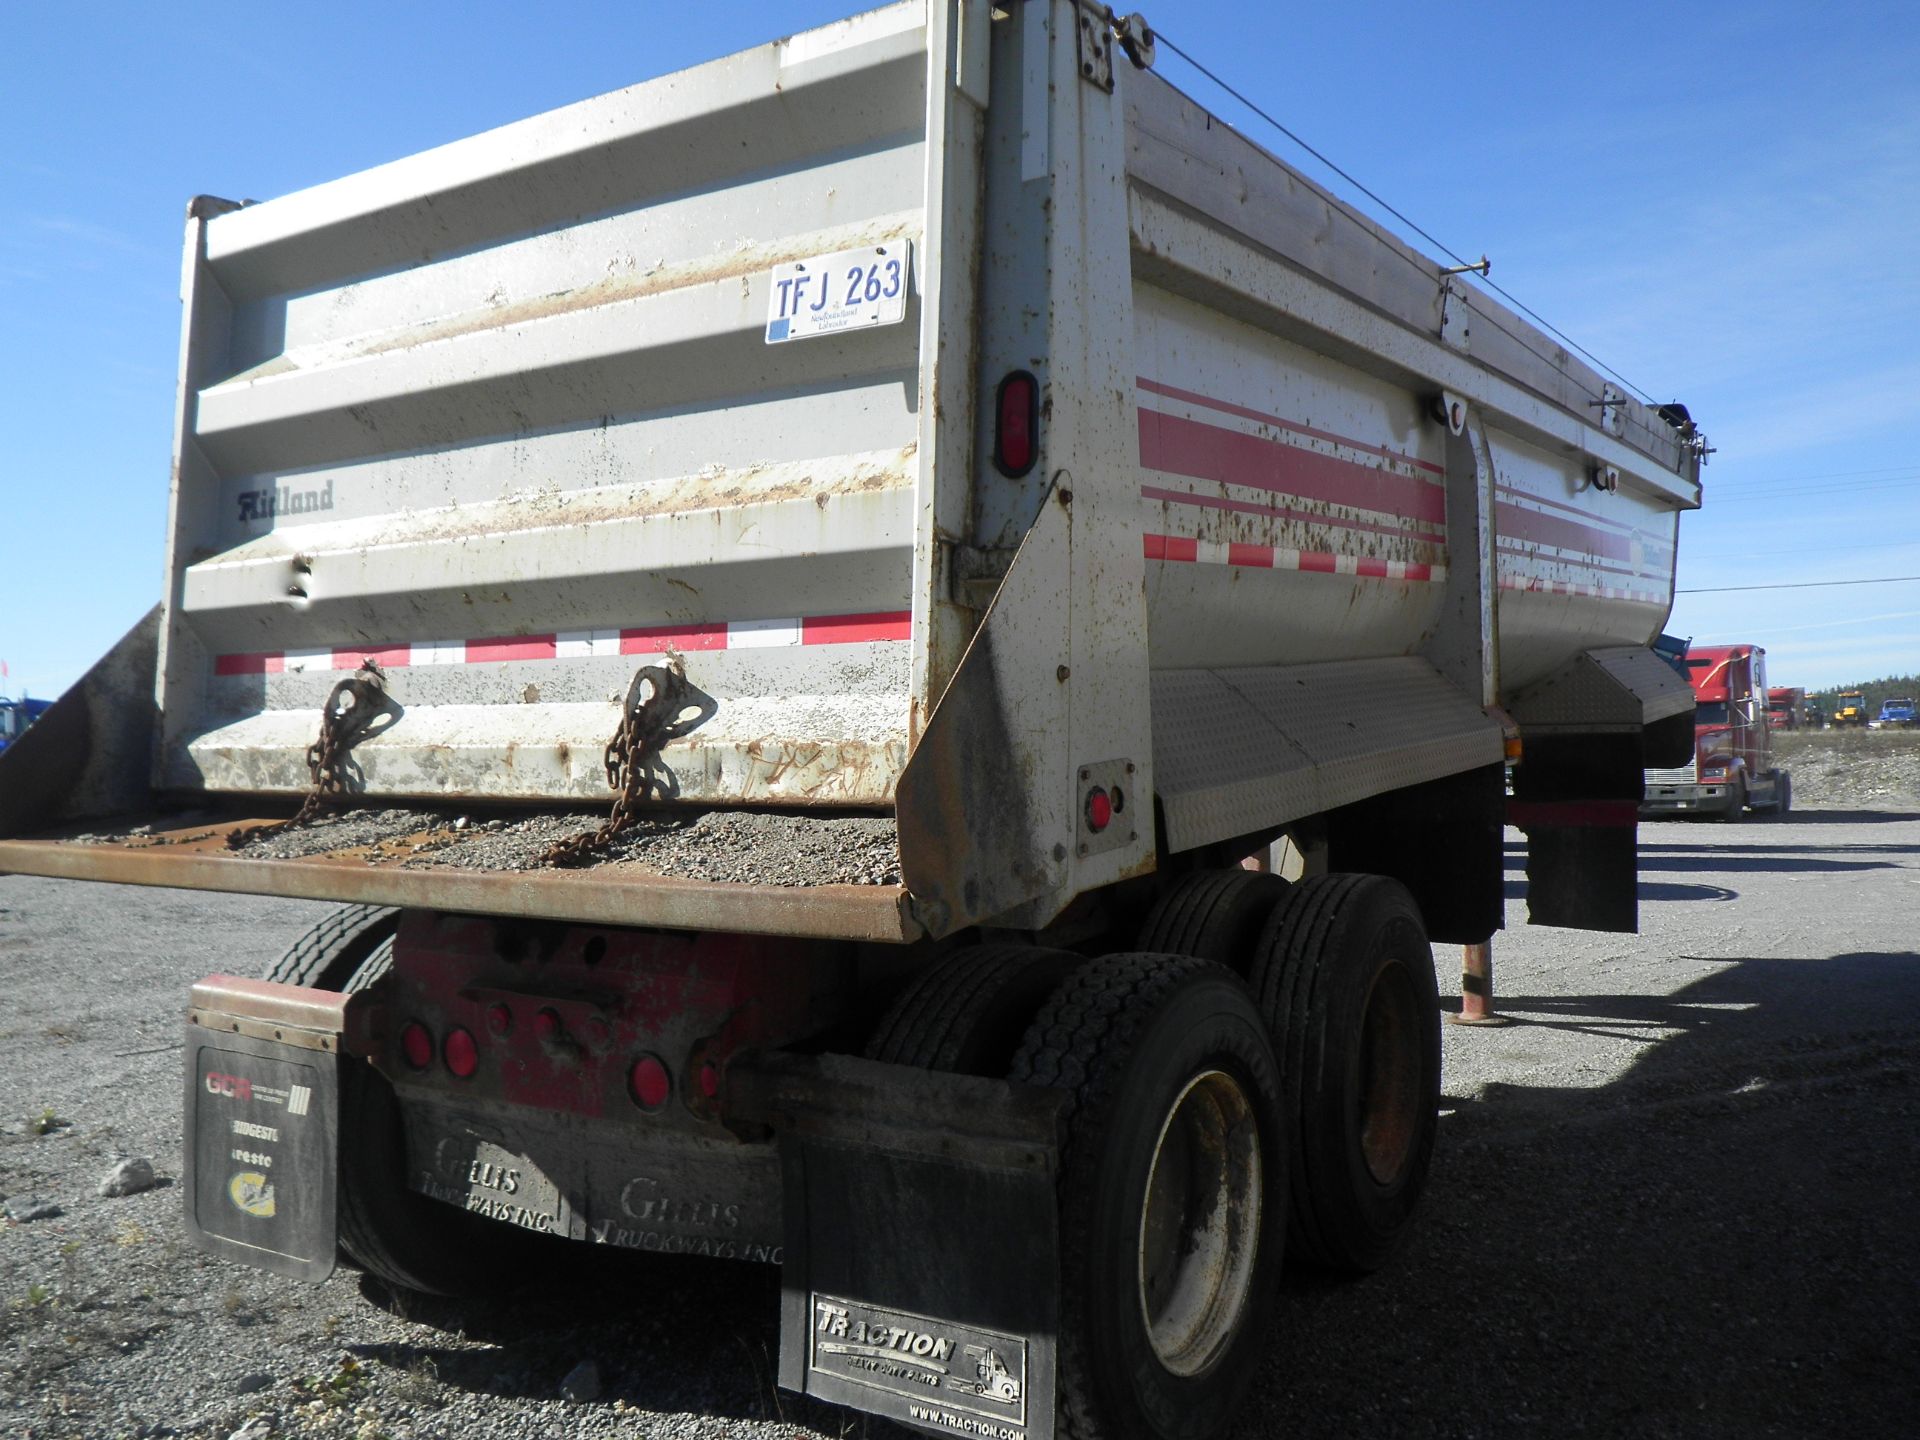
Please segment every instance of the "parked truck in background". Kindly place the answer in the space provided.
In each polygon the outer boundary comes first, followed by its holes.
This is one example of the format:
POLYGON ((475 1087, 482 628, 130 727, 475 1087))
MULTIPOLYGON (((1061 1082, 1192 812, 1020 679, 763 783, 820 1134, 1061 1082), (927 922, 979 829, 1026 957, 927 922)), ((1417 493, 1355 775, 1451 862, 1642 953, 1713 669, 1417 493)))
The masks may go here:
POLYGON ((1743 818, 1748 810, 1784 815, 1791 807, 1791 774, 1775 765, 1771 747, 1772 717, 1761 701, 1767 694, 1764 649, 1753 644, 1690 648, 1687 659, 1695 701, 1693 757, 1681 766, 1648 768, 1641 813, 1648 817, 1695 813, 1733 821, 1743 818))
POLYGON ((1831 720, 1832 728, 1866 728, 1868 721, 1868 707, 1866 697, 1862 692, 1840 692, 1835 699, 1831 720))
POLYGON ((1482 943, 1503 923, 1505 820, 1524 830, 1530 919, 1601 930, 1636 925, 1635 813, 1645 768, 1690 752, 1694 693, 1646 646, 1670 613, 1678 513, 1698 505, 1702 438, 1682 409, 1648 410, 1521 318, 1282 164, 1152 72, 1152 34, 1065 1, 912 0, 284 198, 193 202, 164 602, 0 763, 0 870, 346 901, 263 979, 211 975, 192 990, 186 1035, 187 1225, 212 1253, 310 1280, 347 1258, 399 1287, 478 1292, 525 1274, 518 1236, 782 1265, 780 1384, 923 1428, 1015 1436, 1217 1436, 1261 1363, 1282 1254, 1348 1272, 1380 1266, 1408 1234, 1435 1146, 1440 1041, 1431 942, 1482 943), (1239 868, 1285 836, 1307 860, 1296 883, 1239 868))
POLYGON ((1771 729, 1792 731, 1808 727, 1807 691, 1799 687, 1773 687, 1768 690, 1767 723, 1771 729))
POLYGON ((24 696, 18 699, 0 697, 0 751, 4 751, 8 746, 20 737, 33 722, 51 706, 52 701, 31 699, 24 696))
POLYGON ((1880 728, 1913 728, 1916 723, 1916 701, 1911 697, 1897 697, 1884 700, 1877 715, 1877 722, 1880 728))

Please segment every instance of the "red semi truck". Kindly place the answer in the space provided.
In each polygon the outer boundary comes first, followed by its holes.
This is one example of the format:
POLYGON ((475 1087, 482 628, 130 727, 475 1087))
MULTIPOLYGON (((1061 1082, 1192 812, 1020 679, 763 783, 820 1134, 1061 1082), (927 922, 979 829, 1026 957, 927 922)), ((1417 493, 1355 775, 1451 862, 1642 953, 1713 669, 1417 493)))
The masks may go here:
POLYGON ((1808 727, 1807 691, 1800 687, 1771 687, 1768 692, 1768 726, 1775 730, 1796 730, 1808 727))
POLYGON ((1783 815, 1791 807, 1790 773, 1775 766, 1771 746, 1772 715, 1761 699, 1784 693, 1766 689, 1765 649, 1748 643, 1725 646, 1690 648, 1686 662, 1695 699, 1695 754, 1687 764, 1674 768, 1648 769, 1641 813, 1646 816, 1699 813, 1737 821, 1749 810, 1783 815))

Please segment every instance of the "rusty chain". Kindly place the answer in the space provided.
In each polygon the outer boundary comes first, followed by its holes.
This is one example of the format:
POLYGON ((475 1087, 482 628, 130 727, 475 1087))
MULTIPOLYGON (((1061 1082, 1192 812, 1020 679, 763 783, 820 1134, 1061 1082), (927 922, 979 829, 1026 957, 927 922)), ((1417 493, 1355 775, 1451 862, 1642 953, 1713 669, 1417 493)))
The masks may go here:
POLYGON ((604 848, 637 819, 640 805, 651 796, 654 786, 652 766, 663 744, 680 730, 681 717, 692 702, 683 672, 676 667, 644 666, 636 670, 623 705, 621 722, 603 751, 607 777, 615 796, 611 814, 598 829, 555 842, 541 857, 541 864, 568 866, 584 863, 591 853, 604 848), (653 692, 642 701, 641 690, 650 684, 653 692))
POLYGON ((348 792, 341 766, 347 752, 385 706, 385 676, 371 659, 364 660, 358 672, 334 685, 323 707, 319 737, 305 752, 312 786, 296 814, 284 821, 235 829, 225 837, 229 849, 240 849, 254 840, 278 834, 312 821, 328 806, 339 802, 348 792), (343 695, 349 703, 341 705, 343 695))

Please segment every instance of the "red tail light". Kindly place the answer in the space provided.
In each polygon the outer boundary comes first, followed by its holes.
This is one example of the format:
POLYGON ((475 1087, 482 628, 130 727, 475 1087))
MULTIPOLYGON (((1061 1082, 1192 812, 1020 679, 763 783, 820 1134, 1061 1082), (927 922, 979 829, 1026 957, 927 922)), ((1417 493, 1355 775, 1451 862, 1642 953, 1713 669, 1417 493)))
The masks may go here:
POLYGON ((671 1087, 670 1076, 663 1062, 657 1056, 642 1055, 633 1065, 630 1074, 630 1089, 633 1100, 644 1110, 651 1111, 658 1110, 667 1101, 671 1087))
POLYGON ((401 1034, 401 1048, 407 1063, 416 1070, 425 1070, 431 1063, 434 1056, 434 1046, 431 1034, 423 1024, 414 1020, 404 1027, 401 1034))
POLYGON ((448 1033, 443 1048, 443 1054, 448 1070, 458 1078, 469 1078, 476 1072, 478 1065, 478 1050, 474 1037, 468 1030, 456 1027, 448 1033))
POLYGON ((1008 374, 1001 382, 997 393, 994 447, 994 462, 997 469, 1009 478, 1021 478, 1031 470, 1037 458, 1038 406, 1038 382, 1030 372, 1016 371, 1008 374))

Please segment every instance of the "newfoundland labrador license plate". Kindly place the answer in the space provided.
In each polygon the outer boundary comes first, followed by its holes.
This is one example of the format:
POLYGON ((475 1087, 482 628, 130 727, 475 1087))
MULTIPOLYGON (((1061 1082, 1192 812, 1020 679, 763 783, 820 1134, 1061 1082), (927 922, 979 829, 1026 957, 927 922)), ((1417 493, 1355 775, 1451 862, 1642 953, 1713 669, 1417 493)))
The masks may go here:
POLYGON ((911 242, 901 240, 787 263, 774 268, 765 340, 769 344, 894 324, 904 319, 910 278, 911 242))

